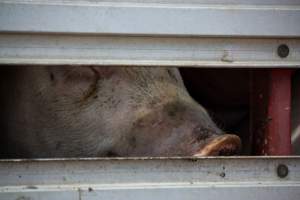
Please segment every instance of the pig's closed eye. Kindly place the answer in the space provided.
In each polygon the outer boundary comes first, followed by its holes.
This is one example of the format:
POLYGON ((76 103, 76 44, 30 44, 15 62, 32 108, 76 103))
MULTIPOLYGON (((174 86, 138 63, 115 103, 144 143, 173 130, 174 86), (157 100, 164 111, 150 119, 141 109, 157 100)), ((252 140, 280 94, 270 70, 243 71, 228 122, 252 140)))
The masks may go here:
POLYGON ((75 98, 75 102, 84 102, 91 97, 95 96, 97 93, 98 84, 101 78, 99 72, 91 66, 57 66, 53 67, 49 67, 48 75, 51 85, 57 96, 57 97, 64 96, 64 98, 75 98))
MULTIPOLYGON (((90 66, 91 67, 86 67, 85 70, 87 70, 88 68, 89 72, 88 76, 89 85, 88 89, 84 92, 83 96, 82 101, 86 101, 86 100, 91 98, 96 99, 97 94, 100 82, 101 81, 107 79, 108 79, 112 76, 113 72, 114 71, 110 68, 106 67, 102 67, 90 66)), ((83 73, 87 73, 86 71, 83 73)))
POLYGON ((64 70, 63 77, 65 81, 76 81, 74 82, 83 81, 93 81, 95 78, 95 72, 92 67, 84 66, 79 66, 77 67, 71 67, 64 70))

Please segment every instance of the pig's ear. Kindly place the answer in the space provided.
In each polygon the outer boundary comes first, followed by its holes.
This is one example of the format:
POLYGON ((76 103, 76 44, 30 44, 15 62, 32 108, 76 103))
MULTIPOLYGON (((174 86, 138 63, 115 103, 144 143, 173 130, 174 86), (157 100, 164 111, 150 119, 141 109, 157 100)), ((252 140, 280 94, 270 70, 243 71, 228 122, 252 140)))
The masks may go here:
POLYGON ((213 139, 204 146, 200 151, 193 155, 194 156, 198 157, 205 156, 225 156, 236 155, 240 152, 241 146, 241 141, 239 137, 235 135, 230 134, 226 134, 217 137, 213 139))

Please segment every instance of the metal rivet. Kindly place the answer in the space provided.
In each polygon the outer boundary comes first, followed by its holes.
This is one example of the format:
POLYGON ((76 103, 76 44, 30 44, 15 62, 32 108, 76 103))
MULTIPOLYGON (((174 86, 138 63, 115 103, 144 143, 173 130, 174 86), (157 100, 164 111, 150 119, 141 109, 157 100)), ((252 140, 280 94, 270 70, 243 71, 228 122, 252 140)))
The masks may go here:
POLYGON ((278 56, 282 58, 286 58, 289 54, 289 48, 286 44, 282 44, 278 46, 277 52, 278 56))
POLYGON ((283 178, 284 178, 288 175, 289 171, 288 167, 287 166, 283 164, 279 164, 277 168, 277 173, 278 177, 283 178))

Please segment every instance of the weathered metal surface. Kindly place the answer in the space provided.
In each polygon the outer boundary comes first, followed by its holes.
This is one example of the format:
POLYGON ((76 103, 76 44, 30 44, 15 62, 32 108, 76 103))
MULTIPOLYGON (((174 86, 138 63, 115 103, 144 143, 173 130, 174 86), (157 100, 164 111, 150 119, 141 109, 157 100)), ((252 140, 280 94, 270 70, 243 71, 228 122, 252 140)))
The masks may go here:
POLYGON ((291 0, 282 1, 278 0, 259 1, 233 0, 196 1, 192 0, 119 0, 115 1, 61 0, 45 1, 37 0, 13 1, 0 0, 0 64, 37 64, 59 65, 63 64, 74 65, 112 65, 135 66, 175 66, 214 67, 300 67, 300 2, 291 0), (283 57, 278 54, 278 48, 283 44, 288 48, 289 52, 287 56, 283 57))
POLYGON ((215 199, 219 198, 232 200, 239 199, 270 199, 274 200, 281 199, 297 199, 300 195, 300 157, 220 157, 216 158, 141 158, 97 159, 23 160, 0 161, 0 199, 96 199, 199 199, 199 197, 206 199, 215 199))
POLYGON ((91 65, 112 65, 135 66, 139 65, 144 66, 171 66, 218 67, 300 67, 300 39, 253 39, 231 38, 187 38, 139 37, 117 36, 91 36, 69 35, 49 35, 27 34, 0 34, 0 64, 17 64, 21 65, 36 64, 59 65, 59 64, 80 65, 84 64, 91 65), (286 58, 282 58, 277 55, 278 45, 285 44, 289 46, 289 54, 286 58))
POLYGON ((175 1, 175 4, 172 0, 140 1, 125 0, 121 1, 94 1, 82 0, 78 1, 64 0, 27 0, 23 1, 17 0, 0 0, 0 32, 7 32, 70 33, 82 34, 80 33, 96 34, 156 35, 197 36, 226 36, 287 37, 299 37, 300 33, 300 2, 290 0, 284 1, 276 0, 260 2, 254 1, 237 0, 229 2, 225 0, 219 0, 211 2, 207 0, 201 1, 189 0, 175 1))
POLYGON ((254 154, 259 155, 290 155, 292 150, 291 145, 291 93, 291 78, 292 70, 288 69, 274 69, 270 70, 254 70, 252 73, 252 77, 251 112, 251 119, 253 135, 254 154))

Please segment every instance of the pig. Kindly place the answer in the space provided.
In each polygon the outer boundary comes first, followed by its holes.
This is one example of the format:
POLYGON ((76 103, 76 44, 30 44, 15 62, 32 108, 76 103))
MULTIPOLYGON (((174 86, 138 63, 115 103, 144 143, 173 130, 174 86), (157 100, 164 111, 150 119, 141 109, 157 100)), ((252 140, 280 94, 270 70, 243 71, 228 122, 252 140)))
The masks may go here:
POLYGON ((251 69, 207 69, 199 68, 201 69, 189 68, 180 68, 181 75, 188 91, 193 98, 203 106, 205 107, 215 123, 225 131, 237 133, 243 142, 242 152, 239 154, 246 155, 250 155, 252 152, 252 137, 250 129, 250 107, 251 77, 251 69))
POLYGON ((226 134, 216 126, 205 109, 192 98, 187 91, 177 68, 143 67, 68 66, 9 66, 1 68, 0 90, 2 95, 0 104, 1 110, 1 149, 0 153, 2 158, 48 158, 71 157, 134 157, 145 156, 149 157, 198 156, 233 155, 238 153, 241 147, 241 142, 238 136, 231 134, 226 134))

